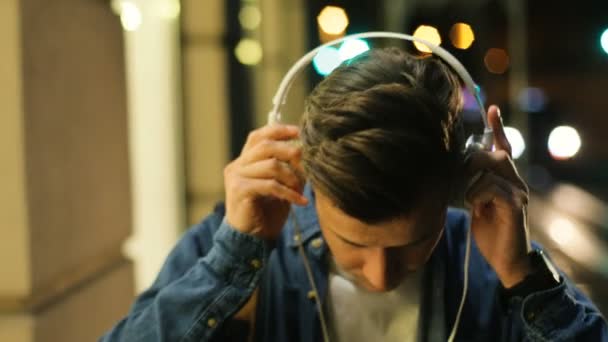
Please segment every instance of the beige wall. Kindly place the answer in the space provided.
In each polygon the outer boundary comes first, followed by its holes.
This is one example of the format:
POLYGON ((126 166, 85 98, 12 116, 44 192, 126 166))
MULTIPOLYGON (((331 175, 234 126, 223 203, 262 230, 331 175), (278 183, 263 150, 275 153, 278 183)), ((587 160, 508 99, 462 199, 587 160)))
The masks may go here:
MULTIPOLYGON (((267 115, 272 106, 272 100, 284 76, 294 63, 306 53, 306 42, 305 17, 306 9, 304 0, 263 0, 258 2, 263 15, 260 28, 255 32, 249 33, 261 40, 264 51, 264 58, 261 64, 253 69, 254 75, 254 90, 256 109, 256 123, 258 127, 267 124, 267 115)), ((304 101, 307 91, 307 85, 306 72, 298 76, 289 92, 286 104, 282 113, 283 121, 292 124, 298 123, 303 110, 304 101)))
POLYGON ((22 297, 27 295, 31 290, 30 264, 28 240, 29 239, 25 184, 25 165, 23 127, 23 116, 21 90, 21 66, 19 4, 17 0, 5 0, 0 3, 0 41, 2 45, 0 56, 0 100, 2 111, 0 118, 0 187, 4 195, 0 195, 0 260, 11 260, 0 268, 0 295, 15 297, 22 297))
POLYGON ((121 255, 121 245, 130 232, 130 209, 126 120, 126 107, 122 34, 118 18, 112 14, 108 2, 81 0, 8 0, 0 2, 0 96, 3 111, 0 120, 0 233, 0 341, 73 341, 94 340, 129 308, 133 293, 131 265, 121 255), (95 320, 90 320, 91 310, 95 310, 95 320))
MULTIPOLYGON (((223 168, 229 161, 229 102, 227 88, 227 56, 235 52, 227 49, 224 40, 226 14, 224 1, 217 0, 209 1, 187 0, 182 2, 183 21, 182 22, 183 48, 184 112, 185 117, 187 192, 188 219, 191 224, 197 222, 211 211, 215 203, 224 198, 223 179, 223 168)), ((251 85, 254 98, 254 124, 258 127, 265 124, 272 98, 283 76, 291 65, 304 53, 305 38, 304 33, 304 2, 300 0, 261 0, 243 2, 252 5, 256 5, 261 10, 262 18, 259 29, 244 32, 245 36, 259 40, 263 49, 263 58, 261 63, 248 69, 253 75, 251 85)), ((296 121, 301 111, 304 96, 305 82, 303 76, 294 86, 290 94, 288 107, 286 111, 288 120, 296 121)))

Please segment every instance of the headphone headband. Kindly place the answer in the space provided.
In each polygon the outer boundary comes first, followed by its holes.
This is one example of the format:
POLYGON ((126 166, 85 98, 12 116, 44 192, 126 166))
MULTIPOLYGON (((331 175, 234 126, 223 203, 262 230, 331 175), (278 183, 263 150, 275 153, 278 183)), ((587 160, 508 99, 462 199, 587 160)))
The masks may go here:
POLYGON ((461 63, 450 53, 441 47, 423 39, 406 34, 393 32, 374 31, 348 35, 321 45, 310 51, 302 57, 294 64, 283 78, 277 91, 273 99, 273 106, 268 115, 268 124, 277 123, 281 121, 281 108, 286 102, 288 92, 296 77, 308 66, 319 51, 323 48, 340 43, 348 39, 363 38, 390 38, 417 42, 423 44, 429 48, 433 54, 438 56, 453 69, 463 82, 468 91, 473 95, 479 107, 481 117, 485 127, 483 136, 474 143, 481 143, 486 150, 491 145, 492 137, 492 132, 487 120, 486 113, 483 102, 480 95, 480 88, 475 83, 470 75, 461 63))

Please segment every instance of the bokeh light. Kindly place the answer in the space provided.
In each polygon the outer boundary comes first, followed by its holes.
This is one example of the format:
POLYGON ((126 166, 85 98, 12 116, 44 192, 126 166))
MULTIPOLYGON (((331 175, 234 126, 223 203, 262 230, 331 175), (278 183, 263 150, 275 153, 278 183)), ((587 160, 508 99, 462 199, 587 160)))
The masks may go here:
POLYGON ((548 148, 552 157, 558 160, 562 160, 571 158, 577 154, 581 146, 581 139, 576 129, 569 126, 558 126, 552 130, 549 136, 548 143, 548 148))
POLYGON ((467 49, 471 46, 475 39, 474 33, 472 29, 469 24, 463 23, 457 23, 452 26, 450 33, 450 39, 454 47, 461 49, 467 49))
POLYGON ((313 65, 316 71, 321 75, 325 76, 329 74, 337 67, 341 64, 342 60, 341 60, 339 51, 334 47, 329 46, 321 48, 313 59, 313 65))
POLYGON ((235 54, 239 62, 246 65, 254 65, 258 64, 261 60, 263 54, 261 44, 256 40, 248 38, 243 38, 245 39, 241 39, 235 48, 235 54))
POLYGON ((137 5, 130 1, 122 1, 119 6, 120 10, 120 17, 122 26, 124 30, 129 31, 134 31, 138 29, 141 25, 142 21, 142 17, 141 12, 137 5))
POLYGON ((125 0, 111 0, 110 3, 111 8, 114 14, 120 16, 122 11, 122 5, 125 0))
MULTIPOLYGON (((475 97, 464 85, 461 89, 461 92, 463 100, 463 109, 467 111, 474 111, 476 112, 480 110, 479 105, 475 97)), ((483 104, 486 100, 485 92, 483 88, 479 88, 479 95, 483 104)), ((474 113, 475 120, 480 119, 479 113, 474 113)))
POLYGON ((602 260, 602 256, 605 252, 598 242, 597 236, 591 235, 586 225, 582 225, 576 220, 570 217, 562 216, 562 212, 552 212, 548 211, 544 214, 547 216, 545 225, 548 235, 559 247, 561 252, 583 265, 594 266, 601 265, 602 260))
POLYGON ((606 29, 605 29, 601 36, 600 43, 601 41, 601 45, 605 53, 608 54, 608 28, 606 29))
POLYGON ((551 221, 551 223, 549 226, 549 234, 552 240, 562 247, 567 245, 572 242, 575 237, 577 233, 577 229, 573 222, 565 218, 559 217, 551 221))
POLYGON ((511 146, 513 159, 518 159, 524 152, 526 147, 525 142, 522 135, 520 131, 515 128, 506 126, 504 128, 506 137, 509 142, 511 146))
POLYGON ((545 107, 546 103, 546 97, 545 92, 540 88, 528 87, 521 90, 518 96, 518 103, 521 110, 527 112, 538 112, 542 111, 545 107))
POLYGON ((257 6, 251 5, 244 5, 239 12, 239 21, 242 27, 249 30, 254 30, 260 25, 261 21, 261 14, 260 10, 257 6))
POLYGON ((484 59, 484 63, 489 72, 497 74, 502 74, 508 69, 510 61, 509 62, 509 57, 506 51, 502 49, 494 48, 490 48, 486 53, 484 59))
POLYGON ((344 9, 336 6, 326 6, 320 13, 317 18, 318 25, 322 31, 328 34, 333 35, 338 35, 343 33, 346 29, 349 23, 348 17, 344 9))
POLYGON ((352 58, 364 52, 369 50, 370 48, 369 44, 365 40, 359 39, 346 39, 342 44, 338 50, 341 61, 344 61, 352 58))
MULTIPOLYGON (((441 38, 438 30, 434 27, 426 25, 420 25, 414 32, 413 36, 417 38, 423 39, 433 44, 437 45, 441 45, 441 38)), ((420 51, 430 53, 431 51, 426 45, 418 42, 414 42, 415 47, 420 51)))

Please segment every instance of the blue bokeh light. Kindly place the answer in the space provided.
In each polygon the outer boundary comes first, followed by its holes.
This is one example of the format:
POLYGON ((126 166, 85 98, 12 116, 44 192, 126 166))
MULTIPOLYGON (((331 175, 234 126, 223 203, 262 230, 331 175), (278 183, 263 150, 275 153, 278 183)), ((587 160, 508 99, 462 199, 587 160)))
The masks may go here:
POLYGON ((360 54, 369 50, 370 47, 367 41, 360 39, 347 39, 340 45, 339 49, 333 46, 327 47, 322 47, 313 59, 313 65, 315 69, 320 75, 325 76, 329 75, 331 72, 343 62, 347 61, 360 54))
POLYGON ((608 27, 607 30, 606 28, 601 36, 601 40, 600 38, 602 49, 603 47, 604 52, 608 54, 608 27))
POLYGON ((341 64, 342 60, 341 60, 339 51, 334 47, 322 47, 313 59, 313 65, 316 71, 321 75, 325 76, 329 74, 337 67, 341 64))
POLYGON ((369 50, 370 48, 369 44, 365 40, 359 39, 346 39, 342 44, 339 49, 339 54, 342 61, 345 61, 354 57, 360 54, 369 50))

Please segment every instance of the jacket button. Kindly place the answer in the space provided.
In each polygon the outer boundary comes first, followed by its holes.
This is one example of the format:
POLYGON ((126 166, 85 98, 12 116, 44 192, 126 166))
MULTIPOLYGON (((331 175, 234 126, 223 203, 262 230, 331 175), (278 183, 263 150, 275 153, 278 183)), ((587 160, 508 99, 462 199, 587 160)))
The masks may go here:
POLYGON ((313 290, 312 290, 307 293, 307 295, 308 299, 313 300, 316 298, 316 292, 313 290))
POLYGON ((535 316, 535 315, 534 311, 528 311, 526 314, 526 320, 529 322, 533 320, 534 320, 535 316))
POLYGON ((217 325, 217 321, 213 318, 211 318, 207 320, 207 323, 208 327, 213 328, 217 325))
POLYGON ((250 263, 253 268, 258 269, 262 266, 262 262, 258 259, 252 259, 250 263))
POLYGON ((316 238, 311 241, 311 243, 312 247, 316 248, 320 248, 321 247, 323 243, 323 239, 321 238, 316 238))

